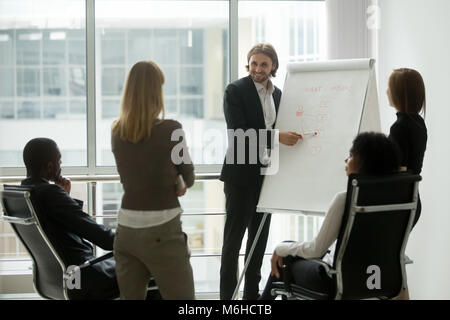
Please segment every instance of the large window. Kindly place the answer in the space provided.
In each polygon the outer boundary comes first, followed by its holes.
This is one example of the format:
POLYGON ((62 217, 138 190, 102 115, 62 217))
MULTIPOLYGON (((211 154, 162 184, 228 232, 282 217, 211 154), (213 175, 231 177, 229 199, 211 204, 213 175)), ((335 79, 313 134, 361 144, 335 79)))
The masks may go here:
POLYGON ((326 42, 325 33, 326 26, 324 2, 320 1, 239 1, 239 43, 238 47, 239 61, 239 78, 247 75, 245 67, 247 63, 247 53, 253 44, 257 42, 269 42, 275 47, 279 60, 280 65, 276 76, 273 80, 274 84, 282 90, 286 74, 286 67, 288 62, 311 61, 324 59, 326 42))
MULTIPOLYGON (((22 150, 27 141, 38 136, 50 137, 57 142, 62 152, 63 175, 116 174, 114 159, 110 150, 110 132, 112 121, 118 117, 123 86, 128 72, 133 64, 141 60, 154 60, 162 69, 166 78, 164 93, 166 117, 180 121, 185 129, 189 148, 198 173, 219 173, 226 149, 226 127, 222 107, 223 91, 229 82, 246 75, 247 53, 253 44, 260 41, 271 42, 278 52, 280 67, 274 82, 282 90, 287 62, 318 60, 324 57, 325 31, 325 1, 233 1, 71 0, 0 0, 0 176, 24 176, 22 150)), ((181 200, 184 211, 183 228, 188 233, 197 292, 218 291, 219 272, 224 220, 224 204, 223 183, 216 181, 198 181, 181 200)), ((271 252, 277 243, 288 238, 301 240, 311 238, 320 226, 320 218, 281 215, 273 215, 267 253, 271 252)), ((123 189, 119 182, 101 182, 96 185, 96 212, 98 221, 114 228, 123 189)), ((14 235, 8 224, 0 222, 0 273, 6 268, 5 259, 28 259, 24 249, 14 235)), ((73 183, 72 194, 85 202, 85 210, 89 208, 90 194, 86 183, 73 183)), ((267 257, 262 272, 264 278, 270 272, 267 257)))
POLYGON ((166 77, 164 88, 166 116, 180 121, 184 126, 193 160, 201 169, 217 171, 223 160, 227 142, 222 107, 222 99, 225 86, 234 78, 246 75, 246 53, 253 44, 260 41, 272 42, 278 52, 280 63, 278 74, 273 82, 282 89, 287 62, 315 60, 323 58, 325 38, 325 13, 323 1, 186 1, 64 0, 0 0, 0 167, 5 174, 23 174, 21 151, 26 142, 34 136, 47 136, 56 140, 62 151, 64 167, 71 173, 83 174, 88 166, 90 173, 115 173, 114 162, 110 149, 110 130, 112 121, 118 117, 124 81, 131 66, 139 60, 153 60, 160 65, 166 77), (86 20, 86 12, 93 13, 93 20, 86 20), (238 14, 237 19, 229 19, 230 12, 238 14), (87 71, 94 68, 91 79, 87 71), (94 126, 87 125, 95 120, 94 126))
POLYGON ((204 148, 203 140, 212 129, 225 133, 225 125, 222 110, 222 93, 228 81, 228 66, 229 6, 227 1, 135 1, 131 6, 129 1, 118 1, 98 0, 95 7, 96 17, 96 69, 97 151, 97 164, 104 166, 114 165, 114 161, 110 148, 110 130, 112 121, 119 116, 121 96, 125 79, 130 68, 137 62, 143 60, 153 60, 160 66, 166 77, 164 92, 166 118, 175 119, 181 122, 186 132, 191 155, 195 164, 219 164, 223 161, 225 145, 212 156, 203 153, 210 149, 204 148))
POLYGON ((84 1, 66 0, 31 0, 9 1, 1 0, 0 6, 0 167, 23 167, 21 151, 28 140, 37 136, 51 137, 60 146, 65 166, 87 166, 86 87, 86 33, 85 6, 84 1))

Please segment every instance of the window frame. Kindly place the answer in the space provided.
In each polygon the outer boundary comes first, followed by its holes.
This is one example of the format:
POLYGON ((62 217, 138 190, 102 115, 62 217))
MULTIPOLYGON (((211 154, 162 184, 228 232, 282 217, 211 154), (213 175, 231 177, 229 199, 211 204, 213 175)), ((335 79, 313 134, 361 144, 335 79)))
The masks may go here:
MULTIPOLYGON (((118 175, 117 170, 115 166, 103 166, 97 165, 97 152, 103 152, 97 149, 97 111, 96 102, 97 94, 96 90, 101 88, 96 88, 96 54, 95 50, 96 38, 95 15, 95 0, 84 0, 85 4, 85 11, 86 53, 86 94, 84 97, 86 100, 87 156, 87 166, 63 166, 63 175, 73 176, 75 181, 83 176, 94 177, 109 175, 118 175)), ((239 0, 215 0, 218 1, 228 1, 229 10, 228 41, 228 62, 226 66, 228 73, 230 82, 237 80, 239 77, 239 57, 238 53, 239 49, 239 0)), ((208 179, 209 175, 214 175, 215 180, 222 167, 222 164, 197 164, 195 167, 196 175, 208 179)), ((4 176, 3 182, 18 177, 22 177, 26 175, 26 170, 22 167, 0 167, 0 178, 4 176)), ((0 263, 14 263, 32 262, 29 258, 14 258, 10 259, 0 259, 0 263)), ((21 270, 15 274, 23 274, 30 273, 30 270, 21 270)), ((324 0, 282 0, 287 1, 326 1, 324 0)), ((89 205, 95 207, 95 199, 90 199, 89 205)), ((245 2, 258 1, 274 1, 272 0, 245 0, 245 2)), ((92 190, 88 190, 88 197, 92 194, 92 190)), ((95 188, 91 183, 88 188, 95 188)), ((72 99, 67 107, 70 108, 72 99)), ((88 211, 92 212, 92 207, 88 211)))
MULTIPOLYGON (((117 175, 118 173, 115 166, 103 166, 97 165, 97 161, 96 108, 96 75, 95 46, 96 42, 95 35, 95 0, 85 0, 86 45, 86 109, 87 142, 87 166, 63 166, 63 173, 66 175, 86 175, 90 176, 103 175, 117 175)), ((239 27, 238 23, 239 19, 239 0, 215 0, 218 1, 228 1, 229 7, 229 25, 228 52, 229 56, 228 63, 229 81, 232 82, 239 78, 238 48, 239 44, 239 27)), ((195 170, 197 174, 215 174, 220 173, 222 166, 221 164, 195 164, 195 170)), ((25 167, 0 167, 0 176, 25 176, 26 172, 25 167)), ((286 1, 326 1, 324 0, 283 0, 286 1)), ((271 0, 242 0, 245 1, 273 1, 271 0)))

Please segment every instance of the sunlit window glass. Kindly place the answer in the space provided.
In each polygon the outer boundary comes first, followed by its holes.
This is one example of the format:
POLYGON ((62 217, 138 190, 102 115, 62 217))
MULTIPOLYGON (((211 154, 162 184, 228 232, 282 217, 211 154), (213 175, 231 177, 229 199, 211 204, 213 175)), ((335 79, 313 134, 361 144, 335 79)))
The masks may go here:
POLYGON ((87 165, 86 112, 86 59, 85 0, 0 0, 0 167, 24 167, 21 155, 22 149, 29 140, 38 136, 52 138, 59 144, 63 158, 63 166, 83 166, 87 165))
POLYGON ((239 78, 247 75, 245 67, 247 63, 247 53, 256 42, 268 42, 272 44, 277 52, 280 65, 276 76, 273 80, 274 84, 282 90, 286 73, 286 66, 288 62, 311 61, 325 59, 325 34, 326 30, 325 1, 244 1, 240 0, 239 6, 239 78))
POLYGON ((137 62, 143 60, 153 60, 160 66, 165 75, 164 94, 166 119, 174 119, 181 122, 185 131, 192 158, 195 164, 222 164, 225 152, 226 128, 222 111, 222 101, 223 91, 228 81, 228 40, 229 28, 228 23, 229 5, 228 1, 116 1, 97 0, 96 5, 96 47, 97 126, 97 165, 108 166, 114 165, 113 158, 110 154, 110 133, 112 121, 119 116, 121 97, 125 80, 130 68, 137 62), (212 148, 205 149, 202 142, 207 138, 208 130, 216 130, 225 141, 217 144, 221 149, 212 150, 213 156, 204 154, 212 148))

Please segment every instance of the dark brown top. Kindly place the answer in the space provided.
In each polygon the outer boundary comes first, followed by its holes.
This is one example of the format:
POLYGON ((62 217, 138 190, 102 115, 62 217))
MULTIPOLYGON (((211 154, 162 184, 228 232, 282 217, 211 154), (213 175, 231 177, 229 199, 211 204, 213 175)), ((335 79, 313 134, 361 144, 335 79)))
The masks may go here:
POLYGON ((122 208, 134 210, 162 210, 175 208, 180 206, 176 191, 175 182, 179 173, 183 176, 187 188, 192 186, 194 182, 194 167, 188 153, 184 133, 177 135, 177 141, 171 141, 172 133, 176 130, 182 128, 181 124, 174 120, 165 120, 161 122, 155 122, 150 139, 144 140, 137 143, 133 143, 121 140, 117 135, 112 135, 111 144, 121 182, 124 190, 122 201, 122 208), (179 158, 172 161, 172 152, 179 158), (187 150, 184 154, 181 150, 187 150), (184 160, 180 163, 180 157, 184 160))

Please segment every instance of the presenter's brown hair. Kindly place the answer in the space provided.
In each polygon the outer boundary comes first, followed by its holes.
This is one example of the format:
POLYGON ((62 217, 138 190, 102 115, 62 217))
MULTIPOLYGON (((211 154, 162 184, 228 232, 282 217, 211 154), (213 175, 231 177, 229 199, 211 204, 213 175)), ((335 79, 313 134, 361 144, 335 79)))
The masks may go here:
POLYGON ((247 61, 246 70, 249 71, 249 63, 250 59, 253 55, 261 53, 267 56, 271 59, 274 68, 271 72, 271 76, 274 77, 276 76, 276 70, 277 72, 279 66, 278 57, 276 52, 273 46, 269 43, 258 43, 251 48, 247 55, 247 61))

